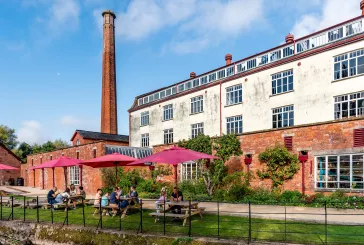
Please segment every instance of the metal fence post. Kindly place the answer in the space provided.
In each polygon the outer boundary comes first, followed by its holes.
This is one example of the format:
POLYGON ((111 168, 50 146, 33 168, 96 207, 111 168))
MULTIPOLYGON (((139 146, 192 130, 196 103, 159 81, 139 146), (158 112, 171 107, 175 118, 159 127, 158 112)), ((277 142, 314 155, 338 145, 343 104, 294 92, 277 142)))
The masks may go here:
POLYGON ((2 196, 0 196, 0 203, 1 201, 0 207, 1 211, 0 209, 0 219, 2 220, 3 219, 3 215, 2 208, 3 207, 2 200, 2 196))
POLYGON ((84 198, 82 198, 82 210, 83 218, 83 222, 84 228, 86 226, 85 221, 85 217, 84 202, 84 198))
POLYGON ((166 207, 166 200, 164 197, 164 207, 163 205, 164 209, 164 217, 163 221, 164 225, 164 235, 166 235, 166 215, 165 217, 166 213, 166 209, 165 211, 166 207))
POLYGON ((51 203, 51 221, 53 225, 54 221, 54 212, 53 214, 54 210, 54 204, 53 206, 54 199, 50 199, 51 203))
POLYGON ((68 212, 69 208, 68 205, 68 201, 67 199, 66 208, 66 224, 68 227, 68 212))
POLYGON ((328 237, 328 233, 327 220, 327 201, 325 201, 325 244, 327 244, 328 237))
POLYGON ((251 203, 250 201, 248 202, 249 206, 249 229, 248 240, 248 244, 250 244, 252 239, 251 234, 252 230, 251 223, 251 203))
POLYGON ((14 210, 14 198, 12 195, 11 202, 11 213, 12 221, 14 218, 14 212, 13 214, 14 210))
POLYGON ((37 210, 37 223, 39 223, 39 197, 38 195, 36 201, 37 208, 36 212, 37 210))
POLYGON ((23 214, 23 221, 27 220, 26 219, 26 198, 24 195, 23 200, 23 206, 24 204, 23 209, 24 207, 23 214))
POLYGON ((284 230, 284 240, 286 244, 286 239, 287 231, 286 227, 287 223, 287 219, 286 215, 287 217, 286 206, 286 202, 285 205, 285 220, 284 227, 285 225, 284 230))
MULTIPOLYGON (((119 229, 120 231, 122 230, 122 220, 121 219, 122 214, 118 215, 119 216, 119 229)), ((120 209, 119 209, 120 210, 120 209)), ((120 212, 121 212, 121 211, 120 212)))
POLYGON ((189 223, 189 229, 188 234, 190 238, 191 236, 191 228, 192 230, 191 224, 192 226, 191 220, 192 216, 191 218, 191 198, 189 201, 189 209, 188 207, 189 215, 188 219, 189 223))
POLYGON ((140 200, 140 233, 143 233, 143 217, 142 219, 143 216, 143 212, 142 207, 143 203, 141 198, 140 200))
POLYGON ((217 201, 217 205, 218 219, 218 241, 220 238, 220 216, 219 205, 219 201, 217 201))

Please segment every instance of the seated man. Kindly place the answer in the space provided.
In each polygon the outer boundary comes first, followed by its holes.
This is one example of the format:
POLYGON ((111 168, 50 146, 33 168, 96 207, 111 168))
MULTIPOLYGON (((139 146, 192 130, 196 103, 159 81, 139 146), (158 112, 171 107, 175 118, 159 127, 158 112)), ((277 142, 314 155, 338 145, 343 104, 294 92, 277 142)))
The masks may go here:
POLYGON ((128 195, 129 198, 133 198, 132 199, 129 204, 129 201, 125 200, 119 204, 120 209, 121 208, 124 208, 128 206, 129 205, 135 205, 135 203, 139 203, 138 194, 136 190, 136 187, 135 186, 131 186, 130 191, 128 195))
POLYGON ((79 194, 85 201, 86 197, 86 192, 84 191, 82 186, 80 186, 79 189, 79 194))
POLYGON ((117 212, 119 201, 118 187, 114 187, 114 191, 111 193, 110 198, 110 207, 113 207, 112 212, 114 216, 117 212))
MULTIPOLYGON (((173 191, 171 195, 171 202, 179 202, 183 201, 183 196, 182 192, 178 190, 178 187, 175 187, 174 186, 173 191)), ((172 206, 171 210, 174 214, 175 213, 181 214, 181 206, 174 205, 175 206, 172 206)))
POLYGON ((56 203, 55 200, 57 194, 56 193, 58 189, 56 188, 58 187, 55 187, 49 191, 47 195, 47 200, 49 204, 54 204, 56 203))

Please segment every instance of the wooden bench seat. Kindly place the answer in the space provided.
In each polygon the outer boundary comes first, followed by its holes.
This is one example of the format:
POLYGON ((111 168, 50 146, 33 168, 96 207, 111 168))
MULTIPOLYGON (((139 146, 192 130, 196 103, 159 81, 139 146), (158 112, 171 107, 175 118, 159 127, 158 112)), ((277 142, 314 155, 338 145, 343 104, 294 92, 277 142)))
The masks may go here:
POLYGON ((155 217, 155 224, 158 221, 159 217, 167 217, 178 218, 182 220, 183 220, 183 226, 185 226, 187 222, 187 220, 189 216, 187 213, 187 215, 185 214, 166 213, 162 213, 154 212, 149 214, 150 216, 155 217))

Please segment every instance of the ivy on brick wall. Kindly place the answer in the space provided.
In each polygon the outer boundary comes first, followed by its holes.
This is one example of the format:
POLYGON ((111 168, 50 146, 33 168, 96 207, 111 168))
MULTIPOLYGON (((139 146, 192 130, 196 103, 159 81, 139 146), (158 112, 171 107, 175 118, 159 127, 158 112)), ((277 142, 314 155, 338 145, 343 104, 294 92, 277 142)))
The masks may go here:
POLYGON ((259 160, 265 165, 262 170, 257 170, 256 173, 259 178, 264 179, 272 179, 273 188, 276 188, 284 184, 285 181, 293 178, 293 176, 297 173, 300 168, 298 157, 294 154, 289 151, 284 147, 279 145, 274 146, 276 147, 268 148, 263 152, 259 156, 259 160))

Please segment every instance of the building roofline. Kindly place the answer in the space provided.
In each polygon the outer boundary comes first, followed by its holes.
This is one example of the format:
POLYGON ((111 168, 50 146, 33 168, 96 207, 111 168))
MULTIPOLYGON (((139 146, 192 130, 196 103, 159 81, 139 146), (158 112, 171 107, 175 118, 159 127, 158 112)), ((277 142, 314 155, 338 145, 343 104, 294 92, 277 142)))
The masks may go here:
POLYGON ((210 83, 188 90, 178 93, 150 103, 135 107, 131 107, 128 111, 130 113, 157 104, 177 98, 195 92, 224 83, 243 77, 269 69, 288 63, 296 61, 305 58, 339 47, 349 44, 364 40, 364 33, 351 37, 314 49, 288 57, 289 58, 279 60, 273 63, 262 66, 255 69, 249 70, 245 72, 236 74, 232 76, 210 83))
MULTIPOLYGON (((86 130, 82 130, 76 129, 75 132, 70 140, 71 141, 73 141, 74 138, 79 131, 87 132, 91 133, 95 133, 109 135, 120 135, 118 134, 113 134, 98 132, 90 131, 86 130)), ((105 140, 103 141, 107 141, 120 142, 129 143, 129 141, 121 141, 117 140, 119 141, 111 140, 105 140)), ((87 136, 85 137, 80 134, 81 135, 83 139, 95 139, 93 138, 87 137, 87 136)), ((129 136, 127 135, 121 135, 124 136, 129 136)))
MULTIPOLYGON (((283 47, 289 45, 288 43, 284 43, 284 44, 277 46, 276 46, 272 48, 249 56, 231 63, 232 64, 228 65, 221 66, 215 69, 199 74, 196 78, 203 76, 215 71, 231 66, 235 65, 240 62, 248 60, 252 58, 283 47)), ((294 39, 294 43, 290 43, 292 44, 296 43, 296 42, 304 40, 308 38, 316 35, 322 32, 324 32, 347 23, 363 18, 363 15, 361 15, 351 19, 334 25, 329 27, 310 34, 295 40, 294 39)), ((152 91, 139 95, 135 97, 135 100, 132 106, 129 110, 133 109, 135 106, 135 101, 136 101, 142 97, 144 97, 155 93, 174 86, 178 86, 178 85, 188 81, 192 79, 191 78, 187 78, 187 79, 181 81, 152 91)), ((152 104, 153 103, 148 103, 148 105, 152 104)))
POLYGON ((53 152, 60 151, 73 148, 78 147, 79 147, 92 144, 104 142, 108 142, 110 141, 103 140, 100 140, 96 141, 84 144, 77 145, 61 148, 55 150, 44 152, 42 152, 30 154, 26 157, 32 156, 44 154, 48 154, 53 152))
POLYGON ((1 146, 6 150, 18 160, 21 162, 19 163, 24 163, 20 157, 19 157, 4 144, 4 143, 0 141, 0 146, 1 146))

